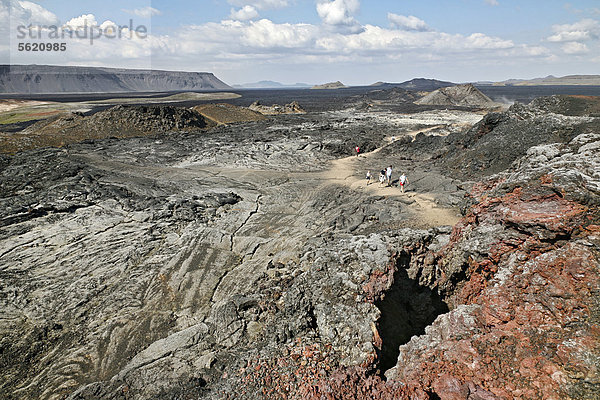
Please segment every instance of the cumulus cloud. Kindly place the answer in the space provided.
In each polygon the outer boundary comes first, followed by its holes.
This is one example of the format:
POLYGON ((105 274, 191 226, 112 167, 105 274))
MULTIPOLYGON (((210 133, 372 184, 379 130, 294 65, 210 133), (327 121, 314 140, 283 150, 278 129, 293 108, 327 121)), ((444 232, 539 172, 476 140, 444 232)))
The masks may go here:
MULTIPOLYGON (((331 32, 327 27, 310 24, 276 23, 268 19, 261 19, 256 21, 229 20, 185 27, 168 36, 150 36, 147 40, 139 43, 143 55, 151 47, 154 60, 164 55, 228 61, 251 60, 258 62, 262 60, 282 60, 301 59, 313 62, 339 62, 340 57, 357 62, 375 57, 379 60, 396 60, 401 57, 408 56, 423 59, 442 59, 447 55, 454 57, 459 54, 465 57, 481 57, 481 53, 491 54, 503 51, 512 56, 534 57, 545 55, 545 49, 517 46, 511 41, 476 33, 470 35, 450 34, 441 32, 389 29, 367 24, 360 33, 331 32), (203 38, 202 42, 197 41, 198 36, 203 38)), ((115 43, 115 47, 130 47, 131 43, 115 43)))
POLYGON ((131 10, 123 9, 123 11, 137 16, 143 18, 149 18, 153 16, 157 16, 162 14, 163 13, 159 10, 155 8, 148 6, 147 7, 139 8, 131 10))
POLYGON ((0 21, 4 22, 0 27, 0 59, 5 60, 10 63, 21 63, 17 56, 23 53, 12 51, 10 50, 15 48, 10 43, 15 37, 15 32, 18 27, 29 27, 58 26, 60 22, 57 16, 48 10, 35 3, 27 1, 18 1, 0 0, 0 21))
POLYGON ((407 16, 399 15, 392 13, 388 13, 388 19, 392 25, 397 28, 402 30, 423 31, 429 31, 430 29, 424 21, 414 16, 407 16))
POLYGON ((255 19, 260 15, 255 7, 250 5, 247 5, 238 10, 231 9, 230 18, 234 20, 238 20, 242 21, 255 19))
MULTIPOLYGON (((18 1, 0 0, 0 20, 8 22, 13 26, 21 25, 28 26, 58 25, 60 22, 56 15, 38 4, 28 1, 18 1)), ((6 23, 0 25, 0 32, 5 33, 9 28, 6 23)))
POLYGON ((98 26, 98 22, 96 21, 96 17, 92 14, 84 14, 73 18, 66 22, 63 26, 74 29, 78 29, 86 27, 98 26))
POLYGON ((319 36, 319 27, 308 24, 293 24, 287 23, 277 24, 267 19, 246 22, 229 20, 218 23, 210 23, 189 27, 179 32, 177 36, 173 37, 174 52, 179 53, 212 54, 216 55, 226 52, 234 58, 238 57, 256 57, 261 54, 274 56, 286 48, 290 52, 299 51, 312 48, 315 41, 319 36), (201 37, 205 40, 199 42, 193 38, 201 37))
POLYGON ((250 6, 255 8, 259 10, 274 9, 283 8, 289 6, 289 0, 228 0, 228 3, 234 6, 241 7, 250 6))
POLYGON ((555 25, 552 28, 554 34, 546 39, 551 42, 572 42, 589 40, 598 38, 600 34, 600 24, 598 21, 588 18, 587 18, 573 24, 555 25))
POLYGON ((589 49, 586 44, 577 42, 566 42, 561 48, 565 54, 576 55, 586 54, 589 53, 589 49))
MULTIPOLYGON (((144 39, 128 36, 115 39, 103 38, 91 45, 83 40, 69 42, 67 53, 46 56, 57 57, 56 61, 44 59, 47 63, 101 65, 118 60, 120 66, 176 68, 200 68, 214 71, 227 77, 226 71, 258 70, 262 67, 283 70, 288 66, 292 68, 314 67, 329 63, 337 65, 345 63, 383 70, 389 65, 395 71, 399 63, 416 68, 444 65, 478 66, 483 65, 515 65, 519 63, 546 61, 556 56, 544 46, 529 46, 481 33, 457 34, 434 31, 423 20, 411 15, 387 14, 392 27, 384 27, 368 24, 363 26, 355 19, 360 7, 359 0, 315 0, 321 24, 291 23, 277 23, 268 19, 258 19, 261 10, 288 5, 288 0, 229 0, 233 6, 229 20, 180 27, 166 35, 149 35, 144 39)), ((561 35, 562 50, 552 47, 563 59, 580 55, 592 49, 577 41, 563 39, 575 32, 585 32, 580 37, 593 38, 598 33, 596 20, 587 19, 575 24, 553 26, 553 35, 561 35)), ((107 20, 101 24, 93 14, 84 14, 71 19, 66 24, 77 26, 98 26, 104 29, 117 24, 107 20)), ((59 21, 54 15, 49 13, 37 13, 39 21, 59 21)), ((23 20, 26 14, 33 18, 31 10, 18 4, 23 20)), ((0 0, 0 17, 3 4, 11 4, 6 0, 0 0)))
POLYGON ((44 8, 38 4, 27 1, 19 1, 15 2, 10 3, 16 3, 18 8, 19 5, 24 12, 26 18, 31 21, 36 23, 33 25, 55 25, 59 23, 57 16, 48 10, 44 8))
MULTIPOLYGON (((0 35, 6 38, 7 44, 0 43, 0 58, 8 60, 13 64, 31 64, 29 63, 68 65, 107 65, 114 66, 114 60, 119 60, 119 66, 125 66, 150 68, 152 64, 152 56, 159 52, 166 47, 172 46, 167 37, 153 37, 149 35, 145 38, 137 35, 127 29, 121 29, 120 34, 116 35, 119 31, 115 22, 107 20, 101 23, 94 14, 83 14, 70 19, 64 23, 52 12, 35 3, 27 1, 18 1, 0 0, 0 19, 11 23, 0 25, 0 35), (38 27, 61 27, 66 32, 78 31, 80 35, 71 36, 68 32, 62 41, 66 42, 67 48, 66 52, 49 52, 39 53, 14 51, 15 46, 10 45, 9 39, 15 36, 16 29, 18 25, 38 27), (110 37, 97 35, 100 29, 110 37), (87 36, 81 33, 85 33, 86 25, 88 29, 87 36), (94 35, 93 44, 89 38, 94 35), (96 29, 90 34, 92 28, 96 29)), ((36 32, 34 37, 46 38, 52 32, 59 34, 63 30, 50 28, 44 28, 36 32)))
POLYGON ((317 42, 317 46, 329 51, 361 52, 368 51, 388 52, 399 51, 413 51, 417 49, 432 50, 442 52, 449 52, 503 49, 514 48, 514 42, 492 37, 479 33, 475 33, 468 36, 435 32, 425 32, 392 30, 366 24, 364 31, 358 34, 348 35, 339 34, 320 38, 317 42))
POLYGON ((360 9, 360 2, 357 0, 341 0, 325 1, 321 0, 316 4, 317 12, 324 24, 334 27, 343 27, 350 28, 355 31, 360 29, 360 24, 355 19, 353 15, 360 9))
POLYGON ((242 42, 250 46, 257 48, 300 48, 309 46, 316 36, 317 32, 314 26, 307 24, 276 24, 271 21, 263 18, 262 20, 250 23, 248 27, 244 29, 244 33, 242 38, 242 42))
POLYGON ((491 6, 498 6, 499 4, 500 3, 496 0, 485 0, 485 3, 491 6))

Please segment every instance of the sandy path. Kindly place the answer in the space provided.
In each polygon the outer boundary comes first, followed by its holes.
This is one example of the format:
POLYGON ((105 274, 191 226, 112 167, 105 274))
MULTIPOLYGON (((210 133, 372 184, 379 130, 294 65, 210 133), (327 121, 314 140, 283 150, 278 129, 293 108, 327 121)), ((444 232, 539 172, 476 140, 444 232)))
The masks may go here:
MULTIPOLYGON (((362 159, 370 158, 381 150, 384 146, 371 152, 363 153, 360 157, 352 156, 332 161, 329 169, 319 174, 321 179, 350 187, 355 190, 361 190, 376 195, 399 197, 406 199, 407 206, 415 215, 415 219, 419 221, 421 225, 429 227, 444 225, 455 225, 460 219, 458 209, 439 207, 435 202, 434 197, 426 193, 417 193, 410 190, 410 184, 407 192, 402 193, 400 187, 381 187, 378 180, 379 176, 379 171, 371 171, 372 175, 371 184, 367 186, 365 176, 357 176, 355 173, 357 163, 362 159)), ((425 132, 438 128, 438 126, 432 127, 408 133, 411 136, 415 137, 418 133, 425 132)), ((393 138, 388 138, 386 146, 394 142, 393 138)), ((397 179, 398 175, 393 175, 393 179, 397 179)))
MULTIPOLYGON (((415 193, 409 185, 405 194, 397 187, 380 187, 378 180, 379 171, 372 171, 373 176, 371 184, 367 186, 365 176, 366 171, 358 173, 361 163, 377 154, 382 149, 395 141, 391 138, 387 138, 387 144, 371 152, 364 153, 359 157, 351 156, 331 161, 328 169, 321 172, 286 172, 245 168, 230 168, 205 165, 166 168, 162 167, 156 167, 156 173, 173 174, 174 179, 186 176, 191 179, 200 175, 221 179, 247 181, 255 183, 264 182, 274 178, 283 178, 313 182, 313 190, 305 190, 300 197, 298 203, 302 204, 320 190, 327 190, 326 187, 333 184, 345 186, 357 191, 362 191, 377 196, 398 197, 412 215, 408 219, 406 226, 411 227, 427 228, 445 225, 455 225, 460 219, 459 209, 441 207, 435 203, 434 195, 427 193, 415 193)), ((82 156, 95 164, 100 164, 106 169, 120 170, 124 168, 132 171, 139 169, 137 175, 143 178, 148 172, 148 166, 135 167, 128 164, 115 161, 107 161, 92 155, 82 156)), ((412 136, 438 128, 438 125, 429 128, 407 133, 412 136)), ((394 179, 398 178, 398 171, 395 171, 394 179)))

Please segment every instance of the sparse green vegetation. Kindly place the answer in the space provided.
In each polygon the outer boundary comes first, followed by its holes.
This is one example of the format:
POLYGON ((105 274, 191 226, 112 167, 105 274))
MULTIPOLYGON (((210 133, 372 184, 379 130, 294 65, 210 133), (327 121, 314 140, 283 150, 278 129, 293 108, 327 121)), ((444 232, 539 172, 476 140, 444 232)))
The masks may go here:
POLYGON ((35 111, 30 109, 25 109, 0 113, 0 125, 12 124, 17 123, 25 122, 35 120, 45 119, 59 114, 66 113, 68 110, 58 107, 53 108, 49 106, 45 111, 39 112, 39 110, 35 111))

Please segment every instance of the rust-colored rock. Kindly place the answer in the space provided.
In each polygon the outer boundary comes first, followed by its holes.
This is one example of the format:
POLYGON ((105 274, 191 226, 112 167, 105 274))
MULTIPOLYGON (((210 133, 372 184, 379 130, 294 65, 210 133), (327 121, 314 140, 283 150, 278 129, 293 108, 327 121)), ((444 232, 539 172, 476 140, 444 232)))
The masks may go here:
MULTIPOLYGON (((560 171, 552 171, 552 164, 532 175, 525 162, 520 174, 506 175, 475 185, 472 194, 475 203, 453 231, 448 244, 439 252, 428 250, 423 246, 410 246, 403 250, 413 255, 407 272, 439 289, 453 309, 441 316, 420 336, 414 336, 410 342, 400 347, 397 365, 386 373, 387 381, 373 373, 377 364, 338 369, 310 385, 302 386, 302 397, 313 399, 426 399, 437 398, 445 400, 547 399, 591 399, 600 396, 600 372, 598 368, 600 349, 600 319, 598 295, 600 291, 598 192, 584 204, 568 193, 558 191, 560 171)), ((363 288, 369 302, 379 300, 392 284, 396 264, 391 264, 386 270, 374 272, 363 288)), ((374 342, 379 345, 382 339, 378 330, 374 330, 374 342)))

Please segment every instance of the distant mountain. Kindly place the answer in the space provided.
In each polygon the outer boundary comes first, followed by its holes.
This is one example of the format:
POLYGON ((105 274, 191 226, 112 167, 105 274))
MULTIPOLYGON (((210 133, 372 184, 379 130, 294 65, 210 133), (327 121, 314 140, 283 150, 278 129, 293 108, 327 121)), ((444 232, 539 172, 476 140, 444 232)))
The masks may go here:
POLYGON ((334 82, 318 85, 313 86, 311 89, 339 89, 346 88, 348 87, 339 81, 335 81, 337 82, 334 82))
POLYGON ((495 103, 472 84, 466 84, 449 87, 441 88, 432 92, 415 102, 416 104, 425 105, 448 106, 482 107, 495 107, 499 104, 495 103))
POLYGON ((267 89, 271 88, 275 89, 280 88, 310 88, 311 85, 303 83, 288 84, 284 84, 279 82, 266 80, 253 83, 249 83, 238 85, 233 86, 237 88, 258 89, 267 89))
POLYGON ((414 79, 400 83, 396 83, 378 82, 370 86, 381 88, 398 88, 410 90, 427 91, 431 91, 439 89, 445 87, 455 86, 457 84, 450 82, 442 81, 433 79, 419 78, 414 79))
MULTIPOLYGON (((595 86, 600 85, 600 75, 572 75, 561 77, 557 77, 550 75, 543 78, 537 78, 528 80, 512 79, 500 82, 490 83, 495 86, 555 86, 565 85, 584 86, 595 86)), ((484 83, 477 83, 482 85, 484 83)))
POLYGON ((223 90, 232 88, 220 80, 211 73, 203 72, 191 72, 123 69, 90 67, 35 65, 0 65, 0 93, 25 93, 30 94, 100 92, 112 93, 117 92, 153 92, 187 90, 223 90))

